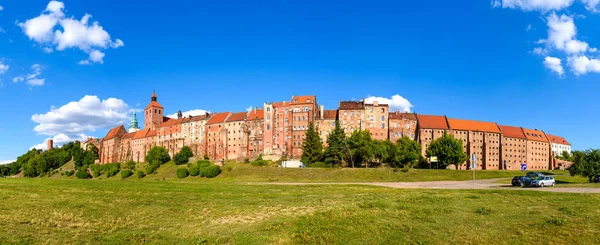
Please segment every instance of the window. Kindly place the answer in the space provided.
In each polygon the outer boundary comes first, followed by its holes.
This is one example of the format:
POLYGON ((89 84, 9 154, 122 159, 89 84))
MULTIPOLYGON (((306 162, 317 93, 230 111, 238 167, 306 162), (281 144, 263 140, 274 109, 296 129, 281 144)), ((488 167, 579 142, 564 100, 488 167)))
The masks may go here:
POLYGON ((382 123, 381 126, 382 129, 385 129, 385 123, 382 123))
POLYGON ((269 120, 270 122, 270 116, 268 114, 266 118, 268 122, 269 120))
POLYGON ((354 115, 354 111, 352 111, 351 114, 352 118, 354 115))
POLYGON ((381 108, 381 113, 385 113, 385 108, 381 108))
POLYGON ((347 116, 347 111, 344 111, 344 116, 347 116))
POLYGON ((270 126, 271 125, 267 124, 266 129, 269 130, 270 130, 270 126))
POLYGON ((270 112, 270 107, 267 107, 267 112, 270 112))
POLYGON ((381 116, 381 121, 385 121, 385 116, 381 116))

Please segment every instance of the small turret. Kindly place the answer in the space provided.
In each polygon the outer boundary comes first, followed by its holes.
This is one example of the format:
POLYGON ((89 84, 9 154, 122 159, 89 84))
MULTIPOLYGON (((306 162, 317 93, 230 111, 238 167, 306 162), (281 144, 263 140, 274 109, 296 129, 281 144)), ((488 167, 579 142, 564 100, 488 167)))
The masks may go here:
POLYGON ((180 119, 184 116, 183 115, 181 111, 180 109, 177 114, 179 120, 180 119))
POLYGON ((139 131, 139 129, 136 113, 134 110, 133 114, 130 124, 129 132, 134 132, 139 131))

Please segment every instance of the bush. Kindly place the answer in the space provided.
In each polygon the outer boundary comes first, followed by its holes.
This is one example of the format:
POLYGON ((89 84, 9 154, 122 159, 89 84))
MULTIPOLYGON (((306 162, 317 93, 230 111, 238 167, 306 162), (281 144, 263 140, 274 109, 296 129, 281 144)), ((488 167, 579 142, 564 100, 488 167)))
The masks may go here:
POLYGON ((180 153, 178 153, 174 155, 173 160, 176 165, 180 165, 187 164, 189 162, 189 158, 184 155, 180 153))
POLYGON ((200 170, 198 166, 192 166, 189 168, 189 172, 190 176, 198 176, 199 174, 199 170, 200 170))
POLYGON ((64 173, 64 174, 69 177, 74 175, 75 173, 75 171, 73 170, 71 170, 64 173))
POLYGON ((182 179, 188 177, 189 173, 187 168, 181 168, 177 169, 177 170, 176 174, 179 179, 182 179))
POLYGON ((196 162, 199 169, 201 169, 212 165, 212 163, 210 161, 206 160, 199 160, 196 162))
POLYGON ((204 156, 204 160, 209 160, 209 157, 206 153, 204 156))
POLYGON ((125 170, 121 171, 121 177, 125 179, 126 178, 131 177, 129 176, 133 175, 133 172, 130 170, 125 170))
POLYGON ((110 164, 104 164, 104 170, 107 174, 107 177, 111 177, 116 175, 120 170, 120 163, 112 163, 110 164))
POLYGON ((245 164, 251 163, 250 162, 249 158, 245 158, 244 161, 245 164))
POLYGON ((219 166, 213 165, 211 166, 200 169, 200 173, 202 177, 211 178, 217 177, 221 172, 221 168, 219 166))
POLYGON ((136 162, 132 161, 128 161, 130 162, 127 162, 125 167, 130 170, 135 170, 136 166, 136 162))
POLYGON ((254 161, 251 163, 253 167, 254 166, 265 166, 269 165, 269 161, 261 160, 263 159, 259 159, 255 161, 254 161))
POLYGON ((88 170, 82 169, 80 170, 78 170, 76 174, 76 177, 80 179, 90 179, 92 176, 86 171, 88 170))
POLYGON ((168 152, 164 147, 156 146, 150 150, 145 158, 147 162, 151 163, 158 162, 160 166, 161 165, 171 160, 170 156, 168 152))
POLYGON ((140 179, 145 177, 145 173, 143 171, 139 170, 138 169, 137 173, 136 173, 138 178, 140 179))
POLYGON ((154 174, 159 167, 160 167, 161 163, 157 161, 153 162, 150 162, 147 167, 146 170, 146 174, 154 174))
POLYGON ((329 165, 328 165, 322 162, 314 162, 316 163, 308 164, 307 163, 307 168, 328 168, 331 166, 329 165))
POLYGON ((409 165, 405 165, 401 170, 402 172, 406 173, 410 171, 410 166, 409 165))
POLYGON ((89 165, 90 170, 92 171, 93 177, 98 177, 103 174, 104 166, 100 164, 91 164, 93 165, 89 165))

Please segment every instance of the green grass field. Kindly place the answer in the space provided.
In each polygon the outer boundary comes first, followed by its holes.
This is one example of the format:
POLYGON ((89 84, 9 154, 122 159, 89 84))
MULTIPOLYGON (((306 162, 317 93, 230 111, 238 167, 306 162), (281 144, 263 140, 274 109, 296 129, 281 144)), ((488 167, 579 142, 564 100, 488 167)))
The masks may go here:
POLYGON ((6 178, 0 181, 0 244, 12 243, 27 244, 265 244, 531 244, 591 244, 600 242, 600 208, 600 195, 528 192, 524 191, 422 190, 409 190, 353 185, 285 186, 232 184, 216 180, 193 181, 123 180, 87 180, 38 178, 34 179, 6 178))

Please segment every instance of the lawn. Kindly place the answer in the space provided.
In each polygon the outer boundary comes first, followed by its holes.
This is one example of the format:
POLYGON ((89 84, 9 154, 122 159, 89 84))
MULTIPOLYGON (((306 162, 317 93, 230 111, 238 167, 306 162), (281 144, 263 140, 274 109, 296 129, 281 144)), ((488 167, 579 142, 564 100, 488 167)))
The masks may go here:
POLYGON ((216 180, 193 181, 121 180, 88 180, 39 178, 35 179, 6 178, 0 181, 0 243, 45 244, 143 244, 370 244, 530 244, 542 241, 546 244, 591 244, 600 242, 600 208, 600 195, 493 190, 406 190, 368 186, 344 185, 292 186, 252 185, 226 183, 216 180))

